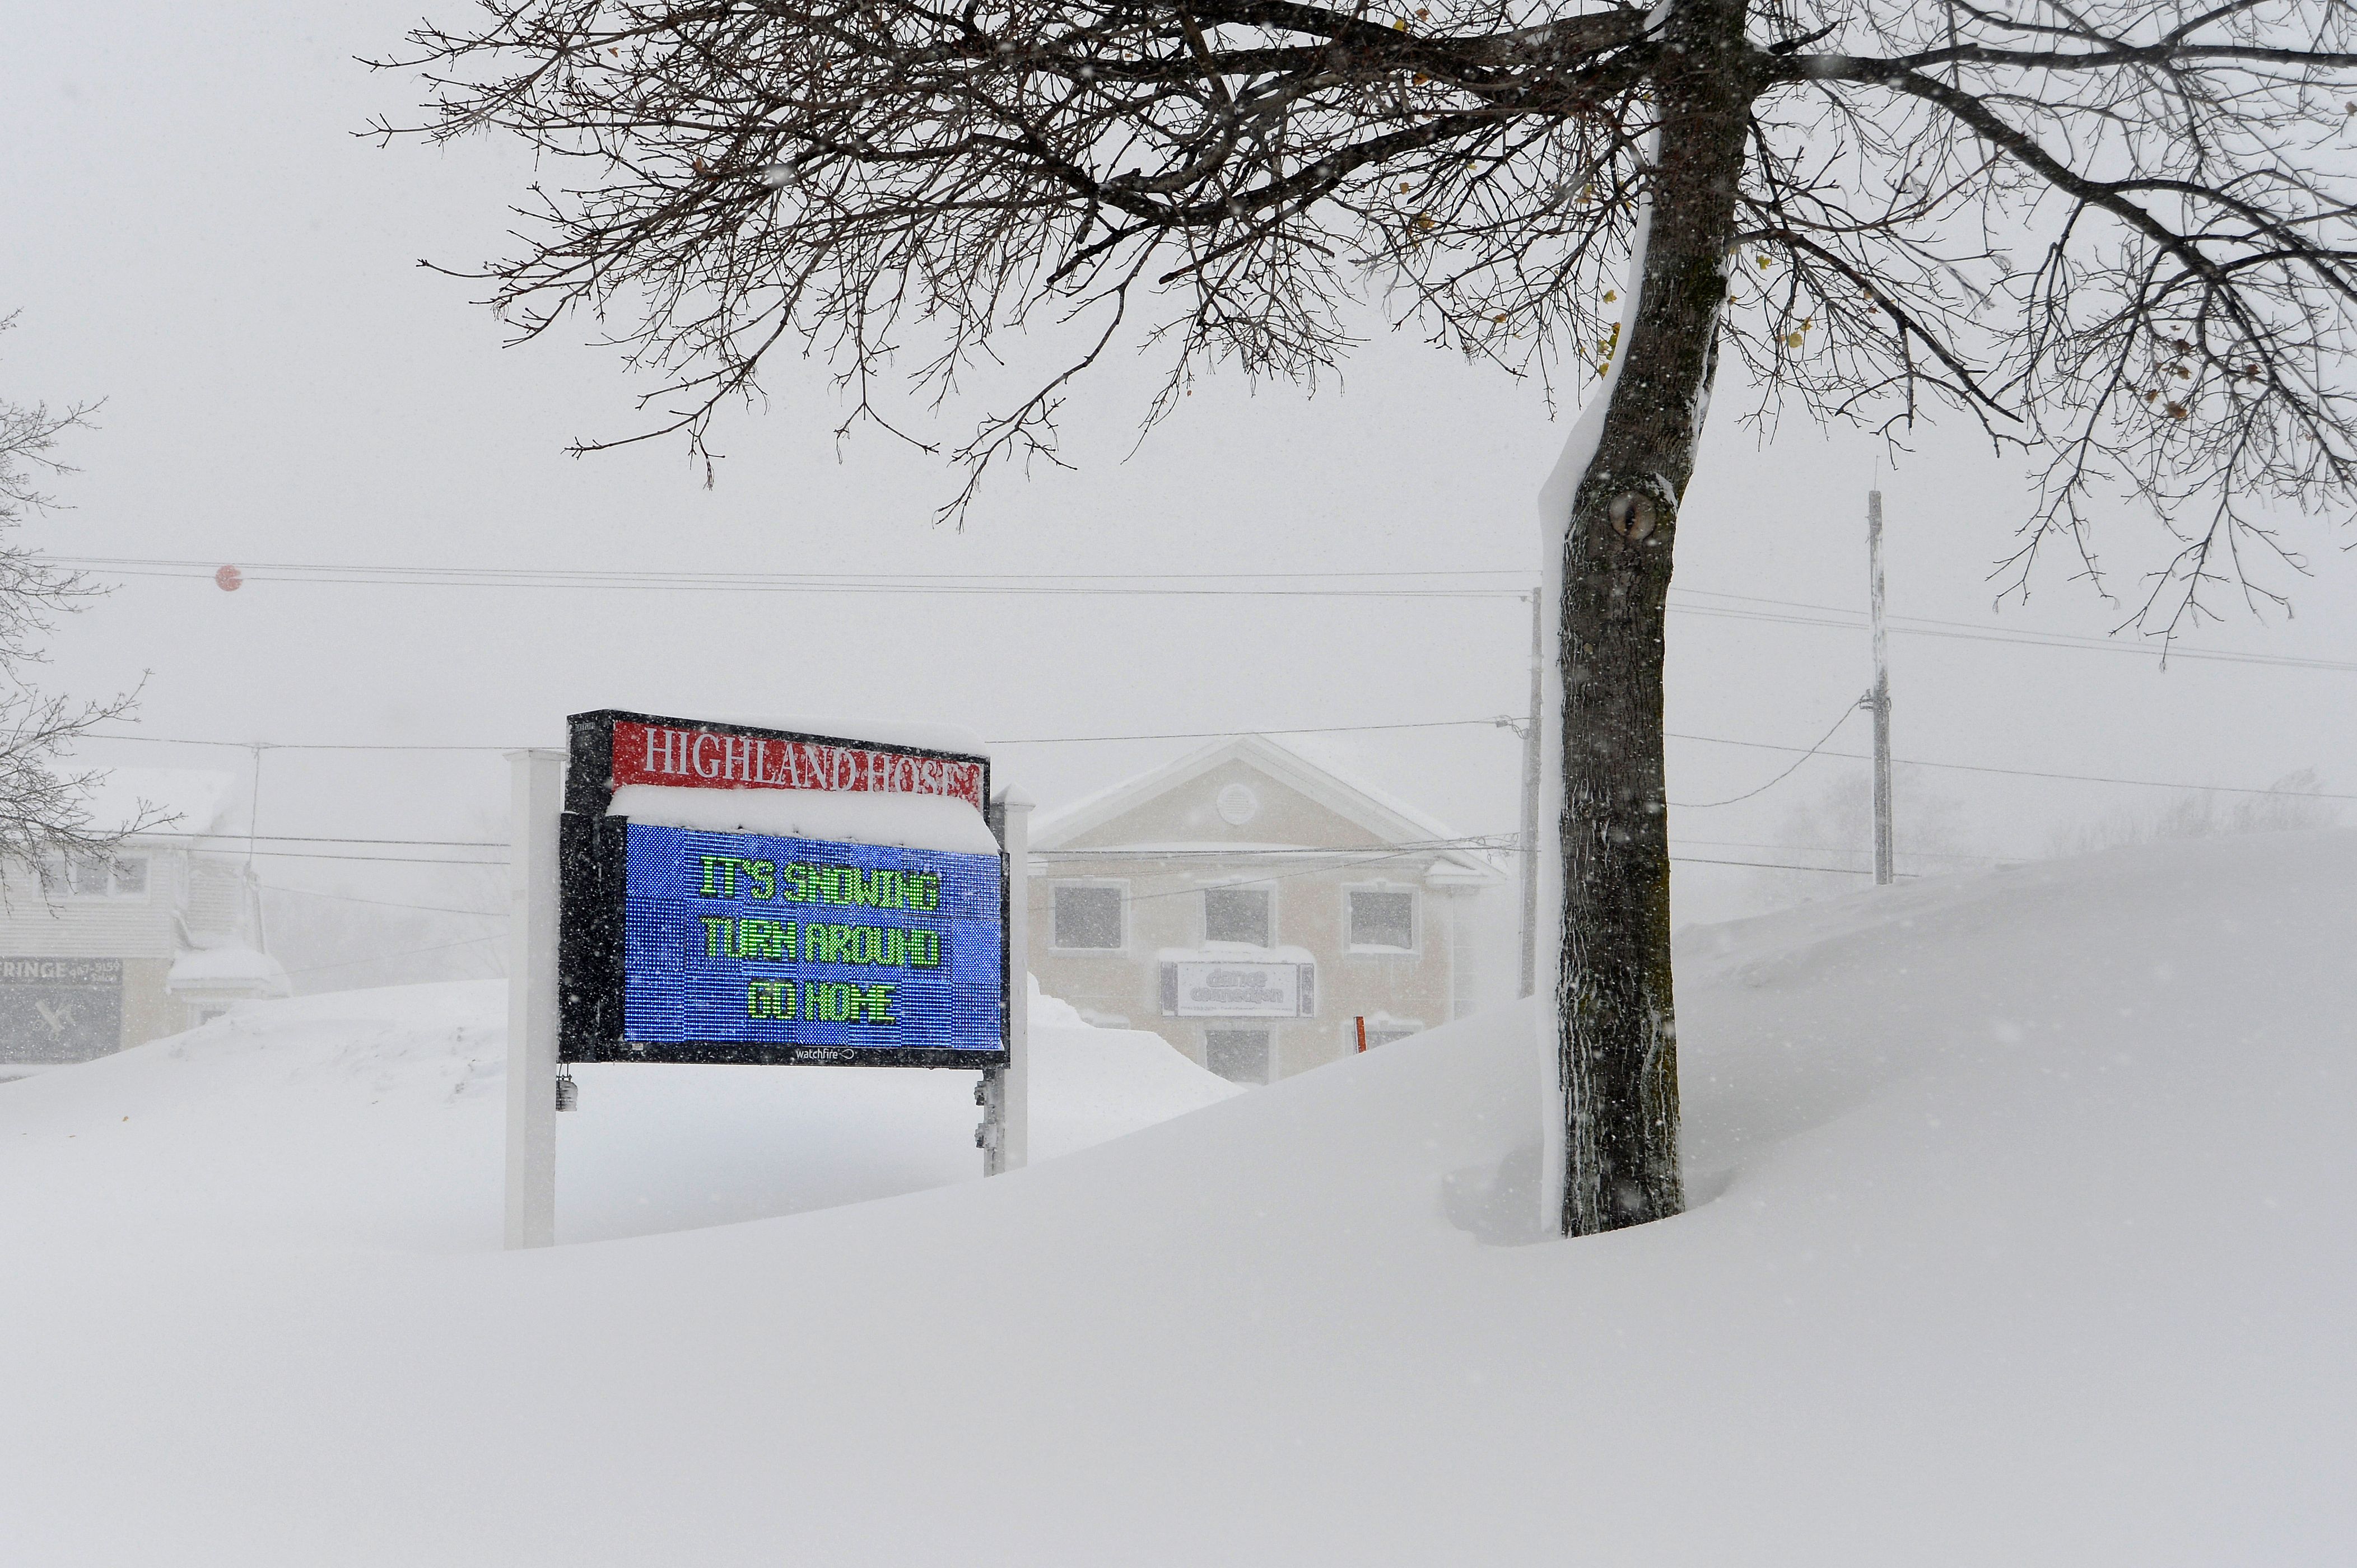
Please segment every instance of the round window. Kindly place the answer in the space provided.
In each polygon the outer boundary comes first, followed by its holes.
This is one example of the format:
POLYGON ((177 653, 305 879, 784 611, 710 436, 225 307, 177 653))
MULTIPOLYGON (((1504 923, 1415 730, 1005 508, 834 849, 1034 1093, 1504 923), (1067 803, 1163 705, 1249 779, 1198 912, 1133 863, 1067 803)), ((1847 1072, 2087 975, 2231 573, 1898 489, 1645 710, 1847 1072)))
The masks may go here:
POLYGON ((1216 809, 1222 820, 1233 826, 1242 826, 1253 820, 1258 813, 1259 802, 1255 794, 1248 786, 1241 783, 1232 783, 1221 789, 1216 798, 1216 809))

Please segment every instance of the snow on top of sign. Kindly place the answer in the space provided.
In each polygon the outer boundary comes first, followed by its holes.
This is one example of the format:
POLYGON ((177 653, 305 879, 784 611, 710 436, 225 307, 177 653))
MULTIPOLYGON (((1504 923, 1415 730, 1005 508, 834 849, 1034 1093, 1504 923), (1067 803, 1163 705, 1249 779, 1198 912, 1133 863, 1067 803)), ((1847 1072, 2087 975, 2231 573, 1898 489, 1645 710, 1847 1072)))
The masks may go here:
POLYGON ((898 793, 785 789, 720 789, 626 784, 614 790, 608 814, 655 825, 971 854, 997 854, 999 846, 981 815, 965 802, 946 797, 898 793))
POLYGON ((990 749, 976 733, 961 725, 876 720, 872 718, 799 714, 716 714, 681 722, 688 725, 716 723, 777 731, 845 743, 917 747, 927 750, 987 757, 990 749))

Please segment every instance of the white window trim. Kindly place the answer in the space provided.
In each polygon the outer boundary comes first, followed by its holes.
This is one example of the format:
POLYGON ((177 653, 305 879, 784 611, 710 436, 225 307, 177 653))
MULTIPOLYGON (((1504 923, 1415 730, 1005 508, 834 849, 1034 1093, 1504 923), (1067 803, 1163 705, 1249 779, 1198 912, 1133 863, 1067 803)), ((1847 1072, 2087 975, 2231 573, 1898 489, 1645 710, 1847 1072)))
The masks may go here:
POLYGON ((1421 887, 1405 884, 1381 881, 1344 884, 1341 889, 1340 916, 1345 952, 1354 956, 1406 958, 1422 957, 1426 925, 1421 887), (1360 943, 1355 940, 1355 929, 1351 901, 1351 894, 1361 892, 1405 893, 1410 899, 1411 945, 1405 948, 1360 943))
MULTIPOLYGON (((1279 922, 1281 913, 1277 884, 1271 880, 1222 880, 1205 883, 1200 891, 1205 895, 1218 891, 1252 891, 1264 893, 1268 901, 1267 942, 1264 946, 1273 948, 1279 945, 1279 922)), ((1208 901, 1208 897, 1198 906, 1199 926, 1206 945, 1212 940, 1209 934, 1208 901)))
POLYGON ((143 870, 142 887, 138 893, 124 893, 117 891, 114 886, 113 867, 110 866, 108 898, 112 898, 135 901, 147 899, 154 892, 157 864, 154 855, 139 852, 113 855, 110 859, 115 862, 135 860, 141 863, 143 870))
POLYGON ((1130 884, 1127 879, 1102 878, 1058 878, 1049 881, 1047 915, 1049 950, 1056 954, 1111 956, 1127 953, 1131 944, 1131 908, 1130 884), (1119 911, 1120 935, 1117 944, 1112 947, 1065 947, 1058 944, 1056 939, 1056 898, 1058 890, 1065 887, 1114 888, 1120 893, 1119 911))
POLYGON ((1276 1081, 1279 1042, 1278 1032, 1273 1025, 1240 1020, 1206 1020, 1200 1027, 1198 1037, 1206 1071, 1212 1071, 1225 1081, 1265 1086, 1276 1081), (1263 1077, 1257 1080, 1227 1079, 1211 1067, 1210 1036, 1214 1033, 1256 1033, 1265 1036, 1266 1047, 1263 1061, 1263 1077))
POLYGON ((94 904, 107 902, 138 903, 147 901, 155 892, 158 866, 157 856, 144 851, 130 851, 107 854, 108 867, 104 890, 93 892, 81 890, 74 886, 73 857, 60 851, 48 851, 44 856, 44 864, 38 872, 38 881, 46 892, 65 901, 94 904), (114 865, 125 861, 141 862, 145 873, 143 887, 137 892, 120 892, 115 886, 114 865), (59 879, 53 886, 49 881, 53 874, 59 879))

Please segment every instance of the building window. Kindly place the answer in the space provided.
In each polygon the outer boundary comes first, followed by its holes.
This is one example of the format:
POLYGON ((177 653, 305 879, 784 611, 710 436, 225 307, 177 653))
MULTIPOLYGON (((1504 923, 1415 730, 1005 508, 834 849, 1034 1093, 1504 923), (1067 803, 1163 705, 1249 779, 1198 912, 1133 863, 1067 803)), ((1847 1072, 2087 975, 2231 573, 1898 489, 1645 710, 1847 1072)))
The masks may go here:
POLYGON ((1270 1081, 1272 1032, 1266 1028, 1207 1028, 1204 1033, 1205 1064, 1210 1070, 1233 1082, 1263 1085, 1270 1081))
POLYGON ((75 898, 142 897, 147 893, 149 861, 145 855, 115 855, 101 854, 48 855, 40 863, 41 885, 47 893, 69 893, 75 898))
POLYGON ((1355 950, 1413 951, 1416 946, 1416 896, 1414 890, 1377 889, 1352 889, 1348 892, 1349 946, 1355 950))
POLYGON ((1222 887, 1204 890, 1205 940, 1211 942, 1234 942, 1266 948, 1273 944, 1273 894, 1268 888, 1222 887))
POLYGON ((1117 950, 1124 946, 1124 887, 1117 884, 1060 883, 1052 887, 1052 947, 1064 950, 1117 950))

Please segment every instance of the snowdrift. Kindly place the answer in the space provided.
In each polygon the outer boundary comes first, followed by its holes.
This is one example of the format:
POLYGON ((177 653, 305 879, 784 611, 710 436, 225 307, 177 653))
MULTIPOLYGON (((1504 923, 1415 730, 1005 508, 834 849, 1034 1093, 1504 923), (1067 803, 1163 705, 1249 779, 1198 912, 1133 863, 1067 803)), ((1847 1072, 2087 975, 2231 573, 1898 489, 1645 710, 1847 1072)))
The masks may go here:
MULTIPOLYGON (((192 1032, 17 1086, 0 1106, 0 1172, 14 1155, 33 1158, 57 1202, 0 1202, 0 1224, 98 1230, 115 1242, 292 1244, 475 1251, 500 1246, 505 1093, 506 984, 496 981, 392 987, 250 1005, 192 1032)), ((559 1240, 604 1239, 768 1217, 982 1179, 972 1072, 602 1064, 577 1067, 585 1110, 559 1120, 559 1240)), ((1034 985, 1033 1147, 1040 1159, 1062 1155, 1241 1093, 1144 1032, 1093 1029, 1034 985)))
MULTIPOLYGON (((1538 1056, 1517 1012, 1476 1018, 993 1180, 925 1186, 914 1160, 868 1182, 901 1196, 750 1222, 512 1255, 485 1251, 493 1207, 459 1228, 454 1204, 496 1198, 496 1144, 439 1102, 486 1100, 479 1004, 438 992, 447 1047, 357 1015, 313 1019, 304 1053, 182 1039, 0 1090, 0 1352, 11 1417, 0 1432, 12 1560, 48 1563, 722 1564, 2137 1564, 2339 1562, 2357 1528, 2346 1472, 2352 1407, 2352 934, 2357 932, 2357 832, 2178 844, 1901 888, 1685 936, 1681 1022, 1694 1211, 1672 1221, 1579 1242, 1528 1243, 1538 1056)), ((590 1080, 564 1158, 612 1187, 561 1207, 688 1222, 827 1198, 798 1185, 853 1151, 777 1102, 721 1134, 706 1101, 657 1132, 619 1067, 590 1080), (702 1140, 771 1151, 764 1198, 749 1153, 706 1160, 702 1140)))

